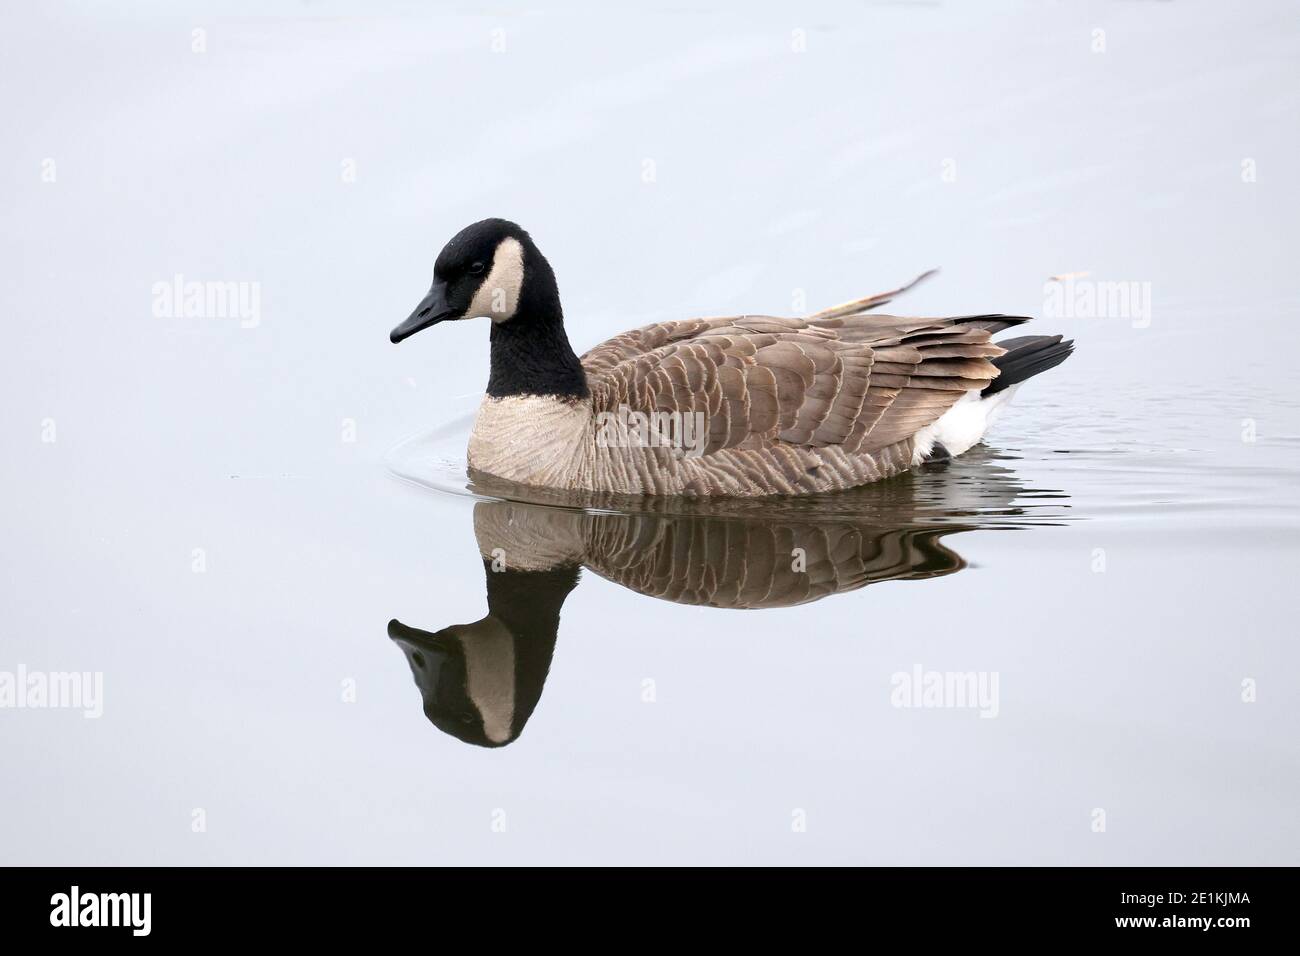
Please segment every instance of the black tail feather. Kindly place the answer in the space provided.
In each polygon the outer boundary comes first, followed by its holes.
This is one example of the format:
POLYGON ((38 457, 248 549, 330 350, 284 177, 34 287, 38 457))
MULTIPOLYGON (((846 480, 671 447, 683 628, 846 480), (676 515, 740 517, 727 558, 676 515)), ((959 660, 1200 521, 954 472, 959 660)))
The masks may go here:
POLYGON ((1049 336, 1040 335, 1015 337, 995 343, 1006 350, 1006 354, 992 360, 1001 372, 980 394, 985 397, 995 394, 1062 363, 1073 351, 1073 340, 1063 340, 1061 335, 1049 336))

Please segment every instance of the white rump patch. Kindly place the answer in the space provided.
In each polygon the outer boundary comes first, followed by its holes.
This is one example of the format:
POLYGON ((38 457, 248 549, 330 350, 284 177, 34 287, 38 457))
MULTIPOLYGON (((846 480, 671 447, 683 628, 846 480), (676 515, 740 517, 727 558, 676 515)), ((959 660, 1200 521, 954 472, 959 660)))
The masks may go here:
POLYGON ((914 438, 913 466, 918 465, 930 455, 936 443, 941 445, 954 457, 967 451, 981 440, 1002 409, 1011 399, 1018 387, 1014 385, 987 398, 983 398, 978 390, 969 391, 932 424, 918 431, 914 438))
POLYGON ((523 247, 517 239, 510 236, 499 243, 494 253, 492 268, 476 292, 466 313, 465 318, 489 317, 495 322, 503 322, 513 317, 517 310, 524 276, 523 247))

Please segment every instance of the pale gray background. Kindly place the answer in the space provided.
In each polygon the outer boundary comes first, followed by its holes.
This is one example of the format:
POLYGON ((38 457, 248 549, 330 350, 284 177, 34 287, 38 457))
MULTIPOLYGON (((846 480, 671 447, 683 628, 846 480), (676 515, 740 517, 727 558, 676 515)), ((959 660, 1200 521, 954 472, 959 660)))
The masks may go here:
POLYGON ((681 4, 637 12, 546 1, 427 11, 424 4, 53 4, 38 12, 7 3, 0 35, 3 361, 0 389, 4 510, 0 669, 103 670, 106 713, 96 722, 67 711, 0 711, 0 861, 14 863, 290 863, 748 862, 1195 864, 1300 862, 1300 655, 1294 644, 1300 421, 1296 400, 1300 26, 1293 3, 681 4), (797 288, 814 308, 888 287, 936 264, 945 272, 906 301, 908 311, 1043 313, 1043 279, 1061 271, 1152 283, 1153 321, 1042 319, 1037 328, 1076 336, 1078 355, 1024 390, 994 437, 1025 486, 1070 494, 1070 525, 950 538, 973 568, 932 582, 883 584, 798 609, 753 613, 704 610, 648 600, 589 575, 567 601, 550 682, 523 737, 500 752, 466 747, 426 723, 405 662, 383 633, 389 617, 432 630, 483 615, 482 577, 466 502, 394 481, 383 456, 400 438, 461 411, 486 382, 487 329, 478 322, 440 328, 393 348, 386 335, 424 293, 437 249, 461 226, 491 214, 529 227, 558 272, 572 339, 580 350, 637 323, 704 313, 789 310, 797 288), (891 709, 888 675, 914 665, 1001 673, 1001 717, 891 709), (261 282, 262 323, 153 317, 150 286, 179 272, 194 279, 261 282), (656 679, 659 703, 640 703, 642 678, 656 679), (190 573, 194 547, 207 549, 208 573, 190 573), (791 833, 791 809, 807 810, 808 833, 791 833), (509 832, 490 832, 492 809, 508 811, 509 832), (1106 808, 1107 833, 1090 832, 1092 808, 1106 808), (1245 677, 1258 680, 1258 703, 1240 702, 1245 677), (339 702, 343 679, 356 679, 358 703, 339 702), (207 810, 208 832, 190 832, 194 807, 207 810), (191 29, 206 29, 207 53, 191 52, 191 29), (45 418, 57 421, 57 443, 40 442, 45 418), (357 442, 341 442, 342 420, 357 421, 357 442), (807 52, 791 52, 792 30, 806 30, 807 52))

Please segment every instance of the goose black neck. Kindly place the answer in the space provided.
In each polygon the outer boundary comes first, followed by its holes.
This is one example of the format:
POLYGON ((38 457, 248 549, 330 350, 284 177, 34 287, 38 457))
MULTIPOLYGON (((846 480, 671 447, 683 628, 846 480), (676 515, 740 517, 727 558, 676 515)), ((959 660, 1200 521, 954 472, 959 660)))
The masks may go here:
POLYGON ((580 570, 576 564, 567 564, 543 571, 493 570, 490 560, 484 559, 489 616, 501 623, 511 635, 515 666, 516 697, 513 730, 518 734, 538 703, 548 674, 557 639, 561 608, 566 597, 577 584, 580 570))
POLYGON ((560 319, 526 314, 518 314, 509 321, 493 325, 491 331, 491 366, 487 395, 494 397, 533 395, 558 396, 568 398, 586 398, 589 393, 586 377, 580 361, 570 345, 560 319))
POLYGON ((491 330, 491 367, 487 393, 491 397, 538 395, 580 399, 590 395, 585 373, 566 336, 558 292, 553 275, 539 255, 538 267, 525 283, 515 315, 507 321, 493 324, 491 330))
POLYGON ((573 563, 561 564, 546 570, 493 569, 492 559, 484 558, 483 562, 486 576, 486 592, 489 614, 505 624, 510 631, 516 634, 541 635, 549 634, 552 641, 557 630, 562 607, 568 595, 578 584, 580 567, 573 563))

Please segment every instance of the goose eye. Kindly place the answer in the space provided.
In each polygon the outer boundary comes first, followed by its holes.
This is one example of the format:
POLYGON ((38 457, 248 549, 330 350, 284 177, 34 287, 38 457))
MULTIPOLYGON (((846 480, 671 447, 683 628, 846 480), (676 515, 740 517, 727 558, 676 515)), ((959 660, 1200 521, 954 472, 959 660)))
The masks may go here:
POLYGON ((485 270, 485 264, 480 261, 476 261, 469 266, 467 271, 472 275, 481 275, 485 270))

